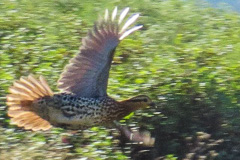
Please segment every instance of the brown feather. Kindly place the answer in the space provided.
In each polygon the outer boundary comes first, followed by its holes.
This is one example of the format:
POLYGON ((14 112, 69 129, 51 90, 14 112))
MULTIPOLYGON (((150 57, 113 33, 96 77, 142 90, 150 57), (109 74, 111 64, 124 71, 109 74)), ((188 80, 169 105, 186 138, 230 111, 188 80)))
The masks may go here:
POLYGON ((127 7, 118 17, 117 14, 117 8, 115 8, 110 17, 107 10, 105 13, 105 19, 100 19, 94 24, 93 29, 89 31, 87 37, 83 38, 82 43, 79 54, 77 56, 70 60, 70 64, 66 66, 58 82, 58 88, 66 92, 70 92, 75 94, 80 97, 102 97, 107 96, 107 83, 109 75, 109 72, 115 49, 118 45, 120 41, 130 34, 137 30, 141 28, 141 26, 135 26, 127 30, 137 19, 139 16, 139 14, 135 14, 128 19, 122 28, 121 22, 122 22, 129 10, 127 7), (118 31, 121 26, 121 32, 118 31), (91 65, 84 65, 89 63, 91 65), (116 18, 119 17, 119 19, 116 18))
POLYGON ((15 124, 20 127, 24 127, 25 129, 42 130, 47 130, 51 128, 51 126, 49 122, 43 119, 38 115, 37 114, 32 107, 34 107, 33 103, 37 100, 42 97, 48 96, 52 96, 53 94, 44 77, 40 76, 38 81, 33 75, 29 75, 28 77, 21 77, 19 81, 15 81, 12 87, 9 88, 9 90, 10 94, 7 95, 8 115, 13 118, 11 118, 12 123, 15 124))

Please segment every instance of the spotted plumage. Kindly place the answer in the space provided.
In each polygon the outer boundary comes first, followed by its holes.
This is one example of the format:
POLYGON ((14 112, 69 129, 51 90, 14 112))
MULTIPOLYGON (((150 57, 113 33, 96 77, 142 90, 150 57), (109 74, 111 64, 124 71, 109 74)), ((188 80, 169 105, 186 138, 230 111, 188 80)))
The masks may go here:
POLYGON ((129 8, 124 9, 118 16, 116 7, 110 17, 107 9, 103 18, 96 22, 93 28, 83 40, 80 51, 70 62, 65 68, 58 82, 58 86, 62 93, 53 93, 46 81, 41 75, 38 79, 32 75, 25 77, 21 77, 20 80, 14 82, 13 86, 9 89, 10 93, 7 97, 8 113, 13 123, 26 129, 30 129, 35 131, 40 130, 47 130, 54 126, 62 127, 72 129, 84 129, 92 126, 108 124, 120 119, 132 112, 138 109, 144 108, 153 103, 147 96, 138 96, 122 101, 117 101, 107 95, 107 88, 109 73, 115 50, 120 41, 133 32, 141 28, 143 26, 134 26, 128 30, 127 29, 136 21, 140 14, 133 14, 128 20, 123 23, 128 12, 129 12, 129 8))
MULTIPOLYGON (((114 117, 119 110, 121 110, 122 105, 121 107, 120 103, 109 97, 97 98, 90 98, 78 97, 72 94, 61 93, 55 95, 51 97, 44 97, 35 102, 35 107, 45 107, 47 113, 53 115, 47 119, 49 121, 56 126, 63 126, 69 129, 81 129, 88 128, 97 124, 101 124, 108 123, 114 120, 114 117)), ((43 110, 45 109, 40 109, 43 110)))

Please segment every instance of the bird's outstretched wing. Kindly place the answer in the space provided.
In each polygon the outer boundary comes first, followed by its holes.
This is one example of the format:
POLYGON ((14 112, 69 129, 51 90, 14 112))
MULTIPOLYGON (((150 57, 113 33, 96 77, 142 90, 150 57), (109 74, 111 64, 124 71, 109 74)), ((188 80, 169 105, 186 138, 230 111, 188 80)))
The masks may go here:
POLYGON ((133 14, 123 25, 122 23, 128 12, 130 8, 125 8, 118 17, 117 12, 117 6, 113 11, 110 17, 107 9, 105 12, 105 16, 100 20, 96 22, 92 30, 89 31, 87 36, 83 39, 79 54, 75 57, 71 59, 69 64, 67 65, 60 78, 58 82, 58 88, 66 92, 70 92, 82 97, 94 97, 94 98, 106 96, 107 85, 108 81, 109 73, 115 49, 122 39, 142 27, 141 25, 135 26, 129 29, 127 28, 131 25, 136 21, 140 14, 133 14))

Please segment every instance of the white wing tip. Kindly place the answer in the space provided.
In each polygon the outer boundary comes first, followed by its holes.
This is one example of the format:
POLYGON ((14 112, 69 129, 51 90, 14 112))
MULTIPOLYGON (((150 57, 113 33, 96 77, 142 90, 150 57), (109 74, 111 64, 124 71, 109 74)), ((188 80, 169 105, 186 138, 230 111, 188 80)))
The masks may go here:
POLYGON ((108 8, 107 10, 106 8, 105 13, 104 20, 107 21, 109 16, 108 8))
POLYGON ((134 32, 142 28, 144 26, 142 25, 137 25, 139 26, 134 26, 134 27, 130 29, 125 32, 120 36, 119 40, 122 40, 129 35, 134 32))
POLYGON ((129 7, 125 7, 127 8, 123 9, 120 15, 118 24, 121 24, 122 21, 125 17, 129 11, 131 9, 129 7))
POLYGON ((140 15, 139 13, 136 13, 132 15, 126 22, 123 26, 120 32, 121 33, 122 33, 131 25, 137 20, 140 15))
POLYGON ((112 14, 112 21, 114 21, 117 15, 117 13, 118 7, 116 6, 113 11, 112 14))
POLYGON ((112 14, 109 15, 109 10, 107 9, 105 10, 104 21, 107 22, 107 21, 116 22, 118 26, 118 27, 122 26, 119 33, 118 31, 119 40, 121 40, 123 39, 135 31, 136 31, 143 27, 142 25, 138 25, 131 27, 133 28, 128 29, 132 24, 136 22, 140 15, 139 13, 135 13, 130 16, 123 25, 120 24, 124 21, 124 20, 128 13, 130 9, 129 7, 124 8, 118 16, 117 11, 118 13, 118 8, 117 6, 113 9, 112 14))

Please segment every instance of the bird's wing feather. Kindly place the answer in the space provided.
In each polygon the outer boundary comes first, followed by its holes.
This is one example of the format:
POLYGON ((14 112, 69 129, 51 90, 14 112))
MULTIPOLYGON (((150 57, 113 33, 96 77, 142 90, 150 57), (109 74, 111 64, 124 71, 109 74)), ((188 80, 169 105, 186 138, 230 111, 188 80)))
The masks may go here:
POLYGON ((128 12, 129 8, 124 9, 119 16, 119 18, 117 21, 117 6, 113 11, 111 18, 108 14, 108 10, 105 11, 104 19, 100 20, 96 22, 92 30, 90 30, 87 36, 83 39, 79 54, 75 57, 71 59, 69 64, 67 65, 60 78, 58 82, 58 88, 66 92, 70 92, 82 97, 101 97, 107 95, 106 91, 108 82, 109 72, 111 65, 115 49, 121 40, 133 32, 141 28, 143 26, 135 26, 128 30, 126 29, 136 21, 140 14, 135 14, 132 16, 122 25, 121 24, 128 12))

